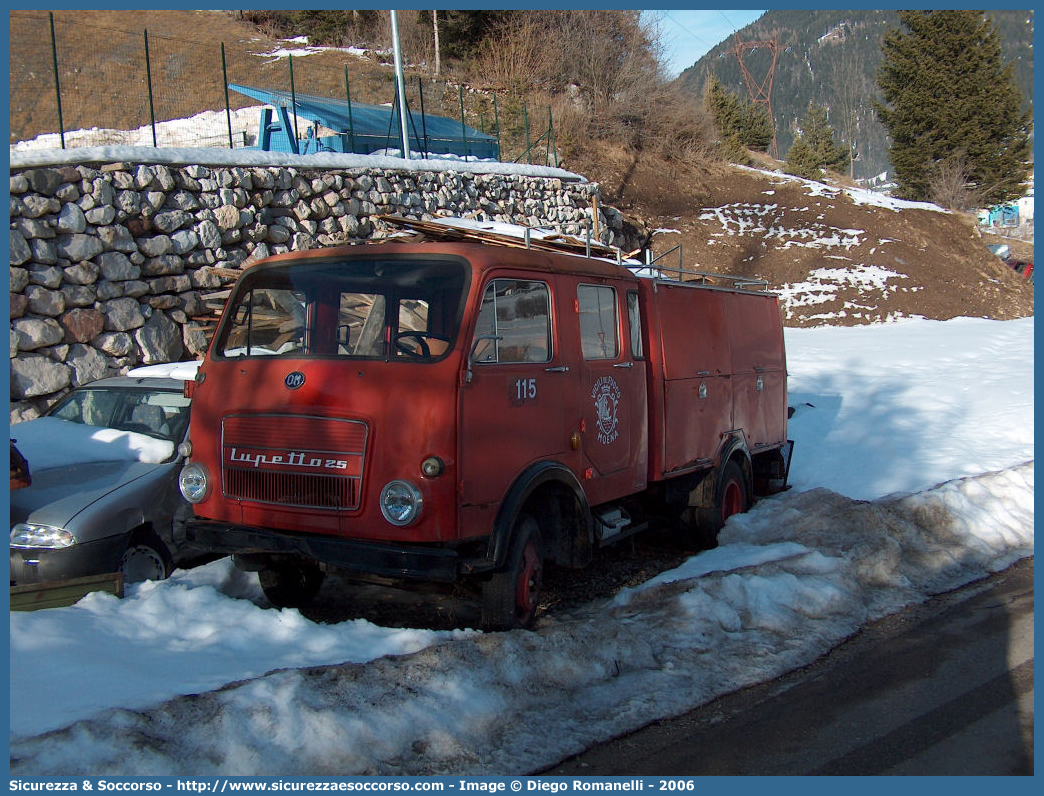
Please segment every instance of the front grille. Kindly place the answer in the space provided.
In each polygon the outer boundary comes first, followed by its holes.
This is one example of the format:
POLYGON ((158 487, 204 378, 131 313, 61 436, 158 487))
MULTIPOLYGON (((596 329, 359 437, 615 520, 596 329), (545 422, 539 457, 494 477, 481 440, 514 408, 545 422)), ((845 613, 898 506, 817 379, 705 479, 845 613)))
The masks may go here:
POLYGON ((368 429, 365 422, 295 415, 229 415, 222 421, 222 467, 224 496, 233 499, 286 506, 340 510, 358 509, 362 487, 363 467, 368 429))
POLYGON ((233 469, 225 470, 225 488, 227 496, 243 500, 297 506, 337 509, 353 509, 358 507, 357 485, 359 479, 233 469))

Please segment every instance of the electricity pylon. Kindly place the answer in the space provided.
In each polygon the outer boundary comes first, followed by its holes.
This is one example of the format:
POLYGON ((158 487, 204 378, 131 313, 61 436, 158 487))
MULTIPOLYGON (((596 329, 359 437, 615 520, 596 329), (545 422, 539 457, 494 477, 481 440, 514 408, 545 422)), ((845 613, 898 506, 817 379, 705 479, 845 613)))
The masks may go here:
POLYGON ((775 122, 771 102, 771 97, 775 66, 780 46, 775 35, 767 41, 740 42, 737 32, 735 36, 736 44, 731 50, 736 56, 752 102, 755 106, 764 105, 767 109, 772 129, 772 140, 769 154, 774 158, 778 159, 775 122), (765 78, 760 82, 755 79, 744 62, 744 51, 748 50, 752 52, 758 49, 768 49, 772 56, 772 61, 765 78))

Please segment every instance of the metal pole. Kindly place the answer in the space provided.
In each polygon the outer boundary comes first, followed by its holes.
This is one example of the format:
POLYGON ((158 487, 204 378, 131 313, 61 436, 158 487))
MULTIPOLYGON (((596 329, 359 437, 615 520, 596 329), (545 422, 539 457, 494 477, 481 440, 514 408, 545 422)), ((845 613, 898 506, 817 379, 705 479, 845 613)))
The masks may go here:
POLYGON ((62 109, 56 43, 54 24, 53 12, 49 12, 51 35, 53 64, 55 81, 57 105, 58 119, 60 132, 61 148, 66 149, 65 141, 62 109))
POLYGON ((494 92, 493 99, 494 105, 495 123, 498 153, 498 160, 502 160, 503 158, 502 148, 500 136, 499 117, 496 94, 494 92))
POLYGON ((405 101, 405 90, 403 76, 396 10, 390 10, 392 30, 394 62, 397 88, 399 97, 399 109, 401 126, 402 148, 402 157, 408 160, 410 156, 405 101))
POLYGON ((295 146, 300 139, 298 131, 298 125, 296 103, 296 95, 294 81, 292 55, 288 55, 291 92, 291 98, 293 107, 294 119, 294 130, 295 146))
POLYGON ((527 105, 525 100, 523 100, 523 109, 526 144, 526 149, 527 163, 531 161, 531 148, 528 119, 527 110, 527 105))
POLYGON ((464 120, 463 89, 462 85, 459 88, 459 94, 461 114, 462 133, 463 153, 465 162, 467 162, 467 143, 466 126, 464 120))
POLYGON ((424 144, 423 140, 420 134, 418 133, 412 112, 410 112, 407 104, 407 111, 409 119, 409 124, 412 128, 414 137, 422 148, 422 157, 426 159, 426 151, 423 150, 424 144))
POLYGON ((350 148, 352 153, 355 153, 354 135, 354 131, 352 115, 352 108, 350 96, 349 79, 347 64, 345 66, 345 78, 347 106, 349 129, 350 148))
MULTIPOLYGON (((418 75, 418 85, 420 101, 420 108, 422 120, 423 144, 423 155, 426 160, 428 154, 428 137, 426 129, 426 118, 424 106, 424 100, 423 83, 422 78, 418 75)), ((436 13, 434 10, 432 14, 436 13)))
POLYGON ((157 141, 153 94, 148 43, 147 28, 144 33, 145 58, 146 62, 147 82, 149 101, 151 128, 154 147, 158 146, 157 141))
POLYGON ((223 75, 227 123, 230 149, 234 148, 231 119, 226 60, 224 45, 222 41, 221 46, 221 55, 223 75))
POLYGON ((398 98, 399 94, 398 90, 398 86, 396 86, 395 91, 395 99, 394 97, 392 112, 389 117, 389 122, 386 136, 385 149, 389 148, 392 126, 395 118, 396 110, 398 107, 398 98))
POLYGON ((551 133, 549 143, 554 151, 554 161, 556 169, 559 165, 559 161, 557 153, 557 141, 553 125, 553 119, 551 107, 548 105, 549 119, 549 128, 551 133))
POLYGON ((550 106, 548 106, 548 116, 549 120, 548 139, 545 151, 545 166, 549 166, 551 152, 553 131, 553 123, 550 106))

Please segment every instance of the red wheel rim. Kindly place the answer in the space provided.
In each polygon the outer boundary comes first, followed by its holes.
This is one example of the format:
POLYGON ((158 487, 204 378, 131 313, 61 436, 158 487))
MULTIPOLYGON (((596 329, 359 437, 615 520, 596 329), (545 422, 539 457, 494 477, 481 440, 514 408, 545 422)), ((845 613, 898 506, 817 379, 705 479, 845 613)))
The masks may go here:
POLYGON ((540 592, 542 577, 542 568, 540 558, 535 544, 531 541, 523 550, 522 563, 516 589, 516 606, 520 616, 525 617, 535 611, 540 592))
POLYGON ((730 517, 743 511, 743 493, 741 485, 737 480, 733 479, 726 484, 722 498, 722 519, 723 523, 730 517))

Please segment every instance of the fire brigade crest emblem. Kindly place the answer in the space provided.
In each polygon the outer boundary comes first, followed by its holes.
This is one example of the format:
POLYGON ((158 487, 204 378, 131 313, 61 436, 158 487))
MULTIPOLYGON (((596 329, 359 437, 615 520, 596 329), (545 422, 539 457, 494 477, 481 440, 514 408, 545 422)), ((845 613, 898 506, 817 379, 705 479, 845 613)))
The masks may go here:
POLYGON ((619 423, 618 411, 621 395, 620 389, 614 378, 607 376, 603 376, 596 381, 593 387, 591 395, 596 411, 598 435, 598 440, 604 444, 609 444, 615 441, 619 435, 618 427, 619 423))

